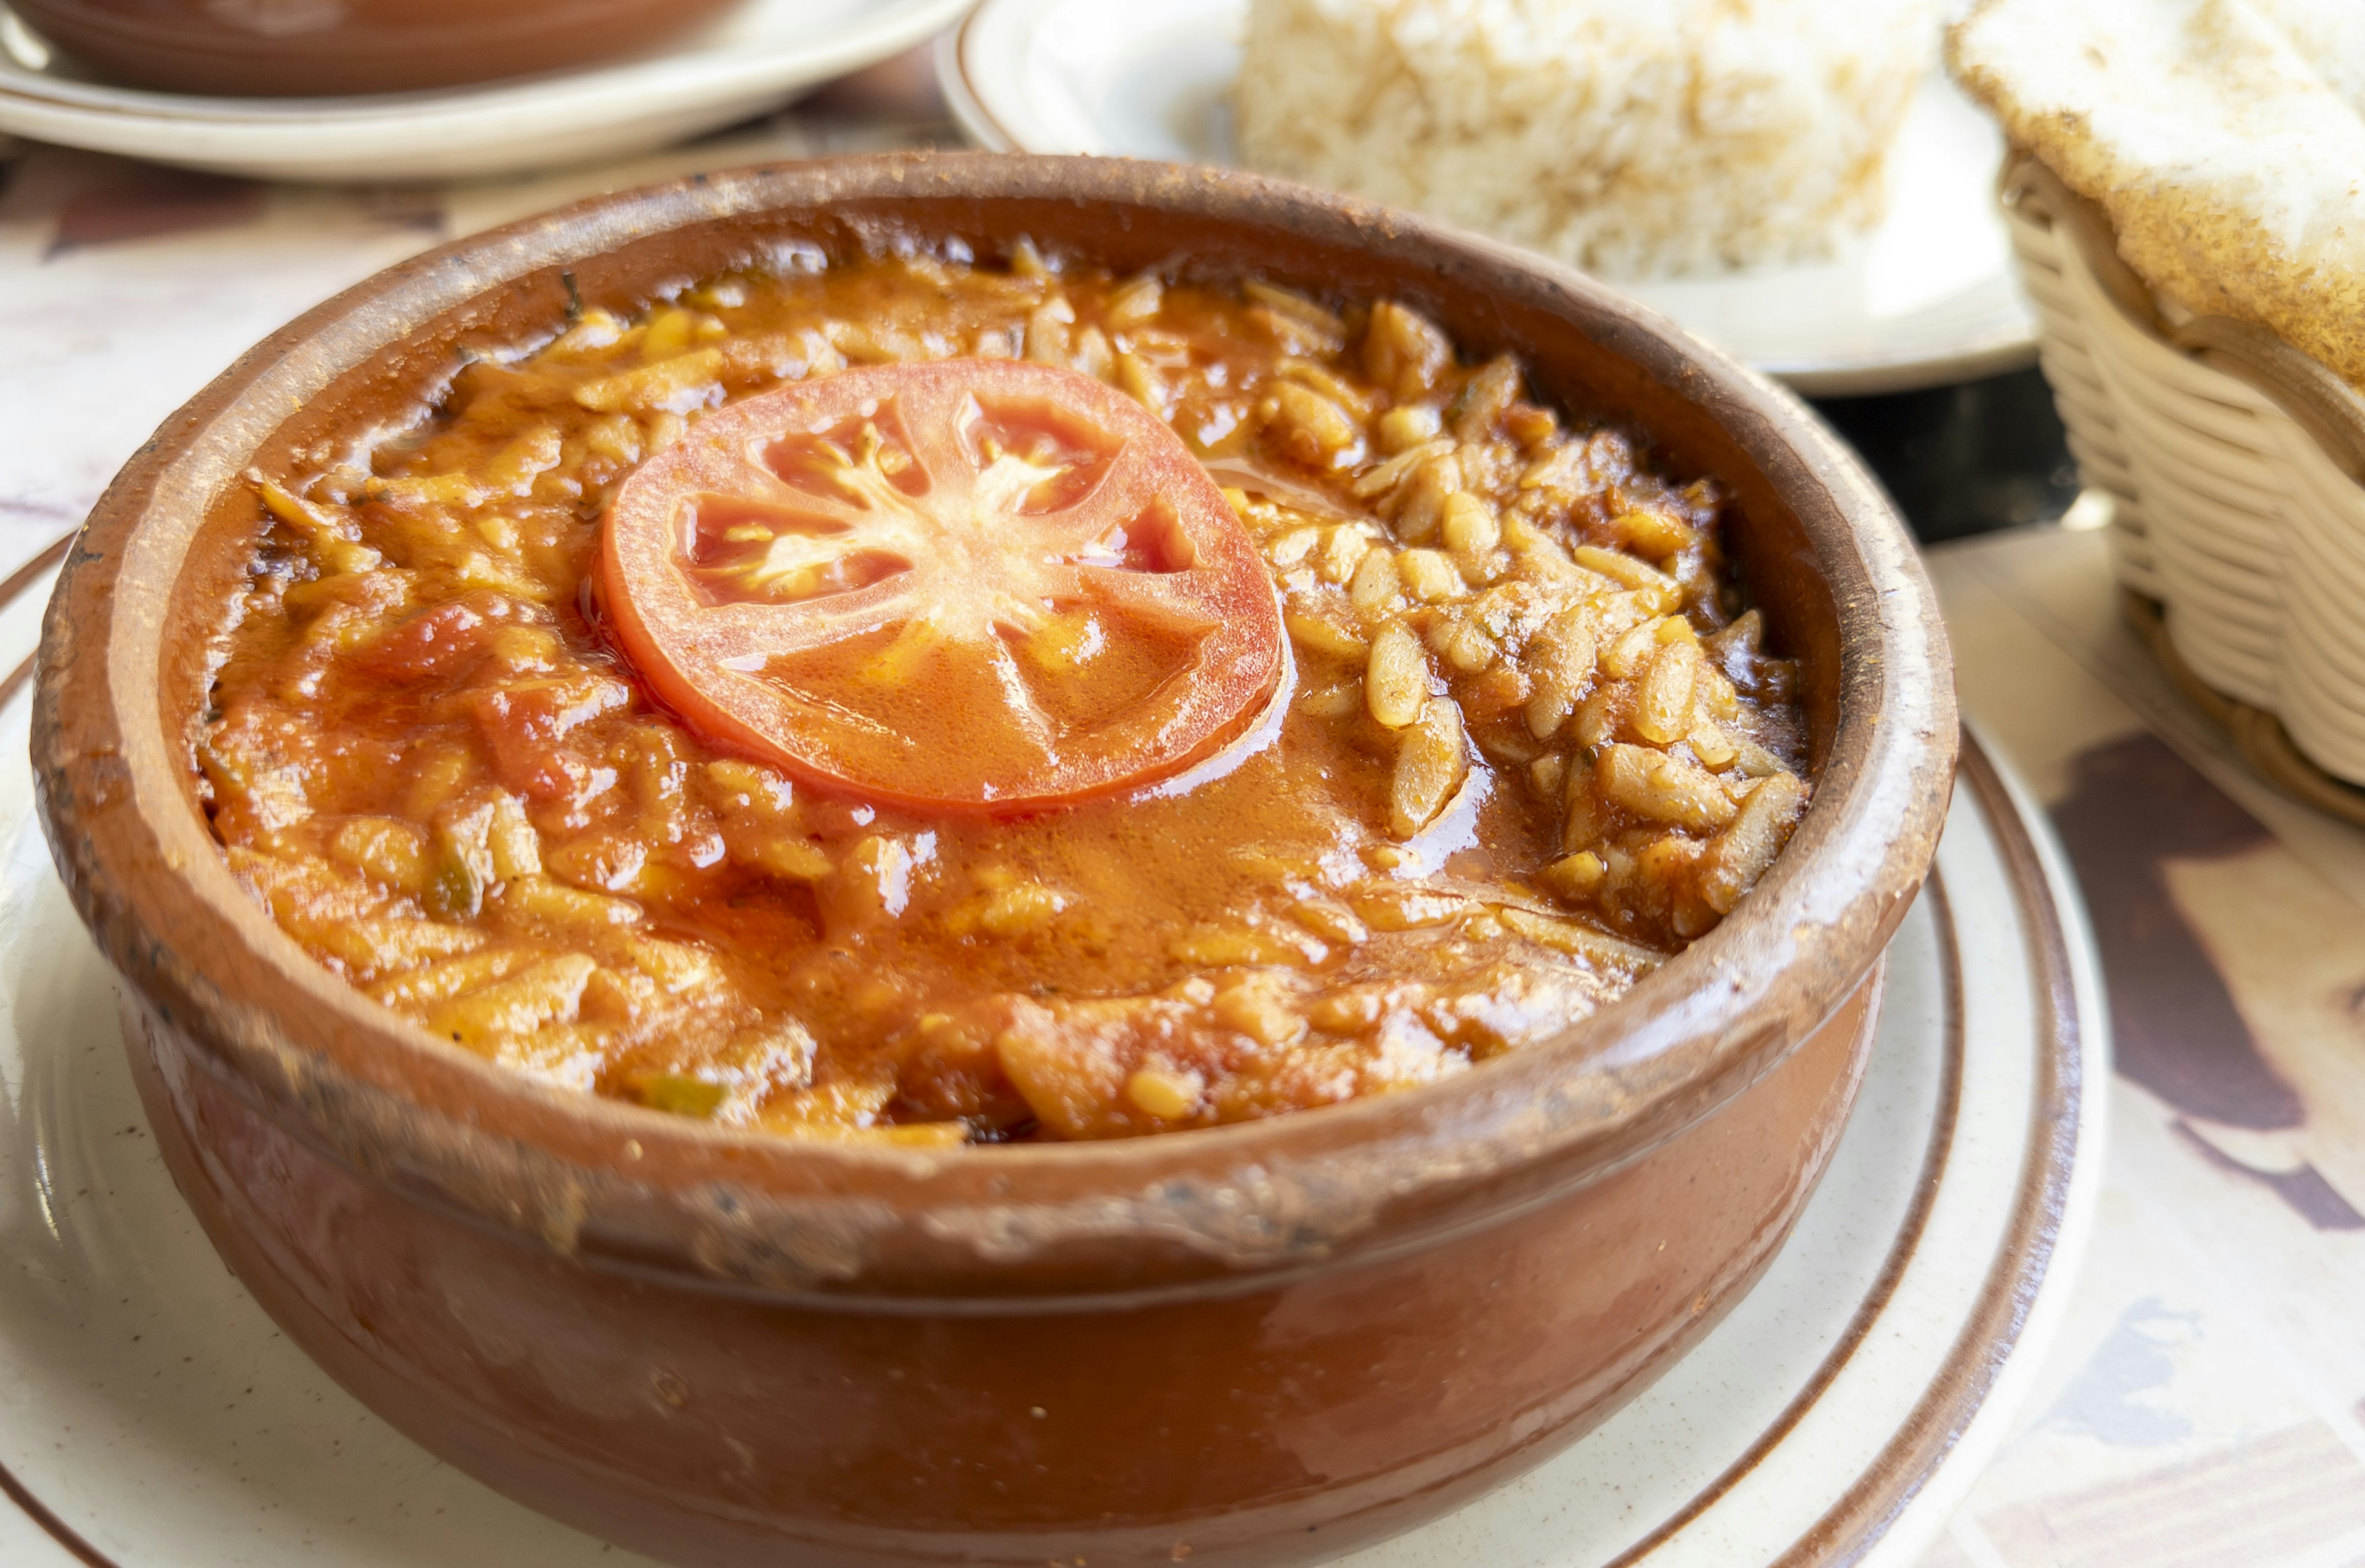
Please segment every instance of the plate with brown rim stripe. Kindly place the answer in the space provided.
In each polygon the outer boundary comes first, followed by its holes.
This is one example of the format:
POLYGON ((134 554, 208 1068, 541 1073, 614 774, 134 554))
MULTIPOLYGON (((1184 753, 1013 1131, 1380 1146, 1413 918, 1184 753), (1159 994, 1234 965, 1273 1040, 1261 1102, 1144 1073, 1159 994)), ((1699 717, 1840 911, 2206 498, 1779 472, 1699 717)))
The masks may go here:
MULTIPOLYGON (((2061 861, 2022 792, 1971 738, 1934 874, 1892 944, 1876 1048, 1860 1097, 1825 1178, 1765 1280, 1694 1350, 1603 1427, 1534 1472, 1446 1518, 1349 1559, 1355 1568, 1816 1568, 1844 1563, 1902 1568, 1927 1546, 1997 1447, 2060 1316, 2100 1179, 2106 1039, 2093 952, 2061 861)), ((0 1561, 15 1568, 273 1568, 296 1563, 406 1568, 568 1568, 630 1557, 532 1514, 435 1461, 363 1408, 286 1340, 220 1263, 156 1157, 118 1045, 114 980, 70 907, 32 812, 25 672, 61 544, 0 592, 0 1561)))

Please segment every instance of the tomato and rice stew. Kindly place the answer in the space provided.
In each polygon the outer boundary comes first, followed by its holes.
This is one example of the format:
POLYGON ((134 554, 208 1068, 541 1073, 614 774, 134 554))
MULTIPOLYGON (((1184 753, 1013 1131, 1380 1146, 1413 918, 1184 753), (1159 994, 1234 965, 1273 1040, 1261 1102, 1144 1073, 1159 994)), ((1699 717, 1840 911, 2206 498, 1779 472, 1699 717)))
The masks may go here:
POLYGON ((949 1144, 1122 1137, 1261 1117, 1431 1081, 1552 1035, 1618 995, 1734 907, 1780 851, 1809 796, 1791 666, 1772 655, 1718 547, 1727 498, 1664 471, 1634 431, 1574 426, 1528 396, 1516 359, 1474 360, 1406 305, 1327 302, 1276 286, 1063 265, 1023 243, 991 265, 948 251, 801 255, 688 288, 628 319, 592 308, 541 345, 473 360, 408 428, 357 430, 307 467, 250 475, 258 535, 195 745, 201 793, 235 875, 319 962, 432 1033, 521 1072, 678 1114, 794 1135, 949 1144))

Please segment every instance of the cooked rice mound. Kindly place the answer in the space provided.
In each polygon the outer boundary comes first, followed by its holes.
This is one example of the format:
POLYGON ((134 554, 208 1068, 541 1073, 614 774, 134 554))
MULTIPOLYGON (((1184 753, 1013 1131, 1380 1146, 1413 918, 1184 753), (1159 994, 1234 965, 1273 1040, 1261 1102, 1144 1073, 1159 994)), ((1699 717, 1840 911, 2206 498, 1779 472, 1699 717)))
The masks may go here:
POLYGON ((1935 0, 1250 0, 1235 109, 1241 150, 1252 167, 1428 212, 1611 277, 1640 278, 1706 274, 1819 259, 1883 214, 1887 155, 1939 39, 1935 0))

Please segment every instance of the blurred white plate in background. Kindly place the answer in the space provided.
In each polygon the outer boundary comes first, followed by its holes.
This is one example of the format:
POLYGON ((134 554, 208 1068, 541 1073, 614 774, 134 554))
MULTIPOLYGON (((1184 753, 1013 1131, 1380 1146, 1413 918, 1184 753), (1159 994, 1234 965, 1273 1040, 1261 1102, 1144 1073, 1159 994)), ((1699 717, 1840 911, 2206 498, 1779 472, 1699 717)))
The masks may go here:
POLYGON ((297 181, 428 181, 511 173, 641 152, 753 117, 808 87, 912 49, 958 19, 970 0, 748 0, 746 6, 666 52, 638 62, 465 88, 368 96, 280 99, 207 97, 116 87, 84 77, 0 6, 0 132, 224 174, 297 181))
MULTIPOLYGON (((1893 158, 1891 211, 1877 230, 1830 263, 1709 279, 1617 285, 1755 367, 1817 397, 1885 392, 1959 381, 2034 364, 2035 327, 2011 270, 2008 235, 1991 193, 2002 143, 1994 127, 1945 80, 1933 77, 1916 100, 1893 158)), ((1093 153, 1218 163, 1237 162, 1228 106, 1244 0, 986 0, 938 49, 939 79, 964 130, 986 148, 1048 153, 1093 153)))

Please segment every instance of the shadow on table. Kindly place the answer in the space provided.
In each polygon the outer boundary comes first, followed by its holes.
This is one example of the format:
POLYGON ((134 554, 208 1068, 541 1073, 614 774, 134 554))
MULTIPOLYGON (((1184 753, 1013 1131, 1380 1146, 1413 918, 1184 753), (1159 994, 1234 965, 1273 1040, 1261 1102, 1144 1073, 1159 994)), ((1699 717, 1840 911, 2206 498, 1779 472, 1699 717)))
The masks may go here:
POLYGON ((1928 543, 2057 519, 2076 496, 2079 483, 2049 390, 2038 371, 2032 368, 1949 386, 1880 396, 1818 400, 1814 407, 1861 454, 1894 497, 1920 541, 1928 543))

